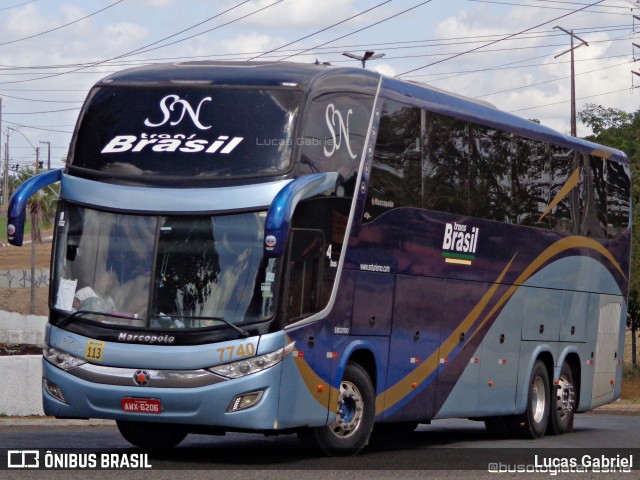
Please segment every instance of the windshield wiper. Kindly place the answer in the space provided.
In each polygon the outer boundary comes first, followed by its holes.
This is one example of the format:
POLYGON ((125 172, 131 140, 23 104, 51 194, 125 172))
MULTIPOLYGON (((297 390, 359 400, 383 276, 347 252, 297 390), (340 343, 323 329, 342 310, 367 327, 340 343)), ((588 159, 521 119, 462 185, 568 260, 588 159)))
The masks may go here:
POLYGON ((59 326, 65 326, 67 325, 77 318, 86 315, 97 315, 109 317, 113 318, 117 318, 129 320, 135 319, 137 318, 130 315, 126 315, 107 312, 87 310, 79 310, 70 314, 64 318, 59 322, 59 326))
POLYGON ((250 333, 227 320, 221 317, 211 316, 174 316, 163 314, 154 314, 153 317, 160 319, 164 318, 173 320, 176 319, 201 320, 206 320, 219 321, 225 324, 239 333, 245 337, 245 338, 250 336, 250 333))

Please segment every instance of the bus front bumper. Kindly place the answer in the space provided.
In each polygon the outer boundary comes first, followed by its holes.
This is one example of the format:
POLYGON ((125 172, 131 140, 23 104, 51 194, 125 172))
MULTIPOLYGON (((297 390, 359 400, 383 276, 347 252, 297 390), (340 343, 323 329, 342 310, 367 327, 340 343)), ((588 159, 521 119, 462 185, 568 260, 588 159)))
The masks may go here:
POLYGON ((149 380, 145 385, 145 375, 157 375, 156 371, 136 371, 118 376, 112 371, 113 383, 98 383, 89 375, 77 376, 54 366, 43 358, 43 406, 46 415, 62 418, 95 418, 136 421, 174 423, 218 427, 222 429, 244 429, 262 431, 278 430, 278 401, 282 368, 281 363, 260 372, 230 380, 213 375, 209 378, 200 371, 194 371, 190 379, 188 371, 183 373, 187 387, 171 386, 171 378, 176 379, 176 372, 165 372, 163 387, 154 387, 149 380))

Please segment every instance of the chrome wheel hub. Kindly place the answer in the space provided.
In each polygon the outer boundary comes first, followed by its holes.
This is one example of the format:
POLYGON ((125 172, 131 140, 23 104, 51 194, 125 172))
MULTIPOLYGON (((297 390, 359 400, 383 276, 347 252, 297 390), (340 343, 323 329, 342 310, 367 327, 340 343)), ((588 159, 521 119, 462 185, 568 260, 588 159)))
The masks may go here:
POLYGON ((361 394, 357 387, 352 382, 342 381, 340 388, 340 393, 338 399, 338 407, 336 420, 329 426, 336 436, 343 438, 349 437, 355 433, 361 424, 364 405, 361 394))

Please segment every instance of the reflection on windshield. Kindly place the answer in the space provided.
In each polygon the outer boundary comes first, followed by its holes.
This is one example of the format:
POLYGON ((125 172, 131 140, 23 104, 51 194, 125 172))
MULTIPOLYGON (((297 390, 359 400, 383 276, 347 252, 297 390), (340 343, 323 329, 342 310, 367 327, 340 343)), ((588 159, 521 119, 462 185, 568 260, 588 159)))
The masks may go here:
MULTIPOLYGON (((264 222, 264 217, 258 214, 248 214, 211 217, 181 218, 165 218, 161 223, 158 249, 156 283, 153 312, 162 322, 162 317, 179 318, 171 321, 183 323, 191 317, 221 317, 236 323, 241 322, 246 316, 265 317, 264 304, 270 304, 272 296, 271 286, 266 277, 273 274, 273 262, 264 266, 261 241, 264 222), (262 270, 262 278, 257 276, 262 270)), ((211 326, 215 320, 199 320, 191 319, 192 327, 211 326)))
POLYGON ((110 316, 81 315, 102 323, 157 328, 201 328, 224 324, 216 316, 234 324, 262 320, 271 316, 273 307, 273 283, 275 279, 275 261, 263 259, 262 242, 265 212, 207 217, 151 217, 105 213, 65 204, 60 214, 55 269, 56 292, 55 309, 72 312, 107 312, 110 316), (151 315, 147 314, 151 304, 151 315))

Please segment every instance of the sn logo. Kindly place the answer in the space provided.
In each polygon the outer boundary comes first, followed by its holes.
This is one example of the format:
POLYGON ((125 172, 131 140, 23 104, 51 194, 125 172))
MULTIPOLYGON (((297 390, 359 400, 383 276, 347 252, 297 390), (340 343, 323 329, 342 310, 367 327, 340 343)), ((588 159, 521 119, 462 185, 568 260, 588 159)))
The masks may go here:
POLYGON ((347 150, 351 158, 355 159, 357 155, 352 152, 350 145, 349 122, 349 116, 353 113, 352 108, 348 110, 345 123, 341 112, 337 110, 334 104, 328 104, 325 114, 327 126, 330 132, 331 138, 329 142, 331 146, 330 151, 325 145, 324 150, 325 157, 331 157, 335 151, 340 149, 342 144, 343 138, 347 150), (338 132, 336 137, 336 127, 338 132))
POLYGON ((195 110, 192 107, 187 100, 182 99, 177 95, 168 95, 160 100, 160 108, 164 116, 162 120, 158 123, 153 123, 149 118, 145 119, 144 124, 149 127, 158 127, 166 124, 171 119, 173 111, 179 113, 179 117, 177 119, 170 122, 170 126, 175 126, 181 122, 187 113, 196 127, 201 130, 206 130, 212 127, 211 125, 207 126, 201 124, 199 119, 201 107, 204 103, 212 100, 212 97, 206 97, 201 100, 195 110))

